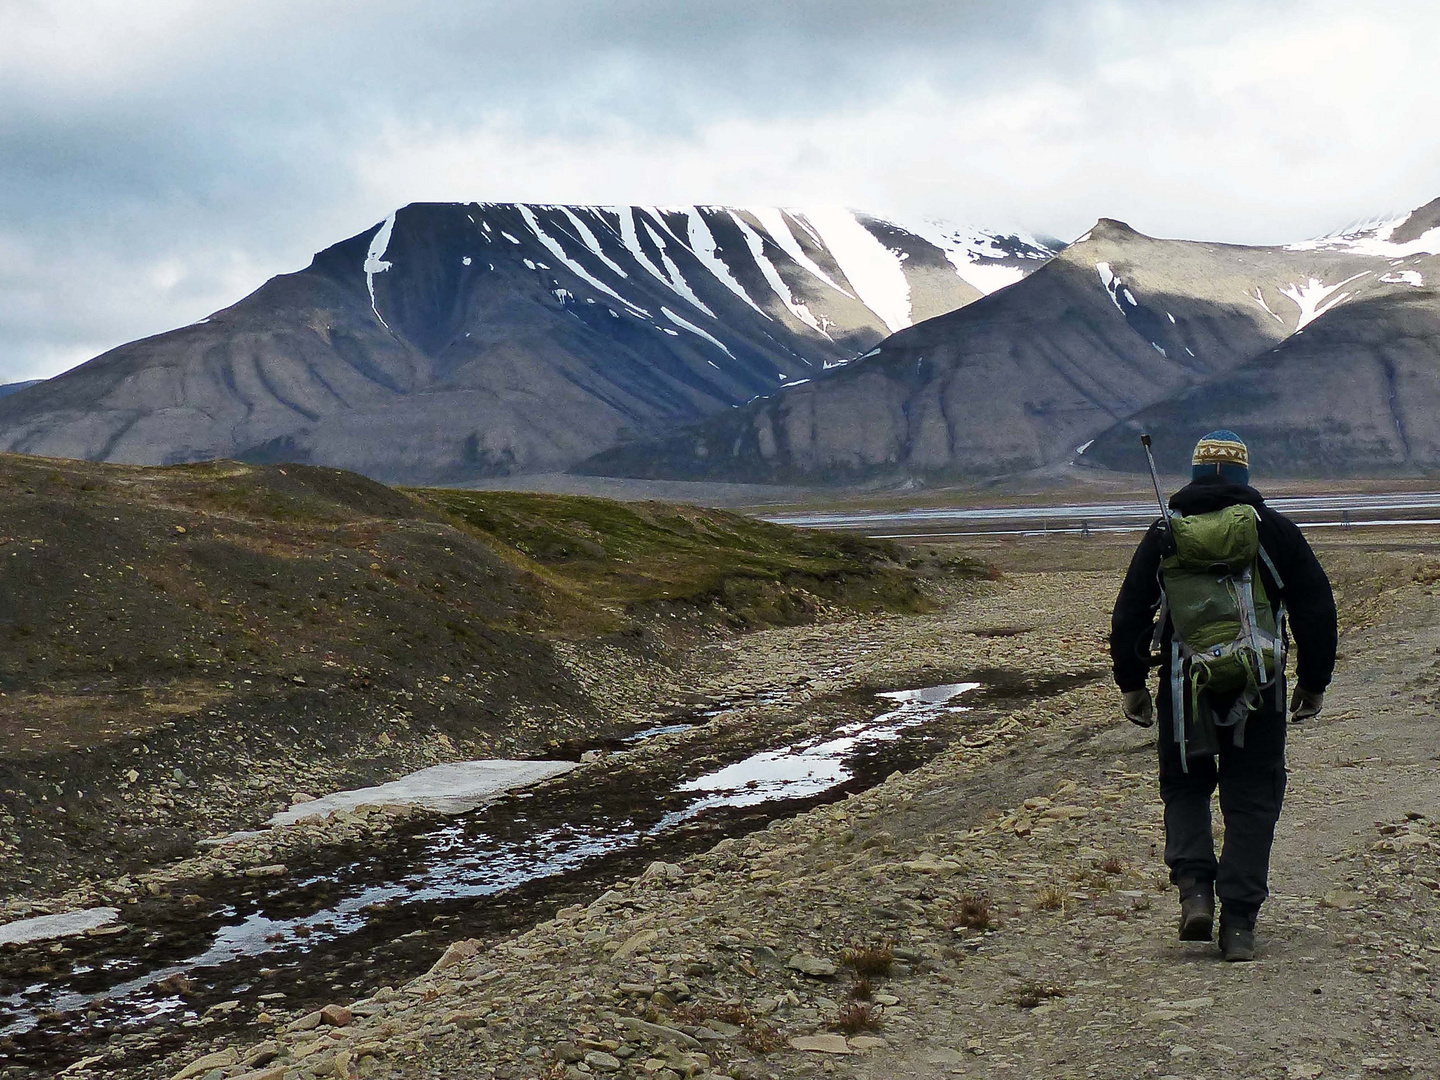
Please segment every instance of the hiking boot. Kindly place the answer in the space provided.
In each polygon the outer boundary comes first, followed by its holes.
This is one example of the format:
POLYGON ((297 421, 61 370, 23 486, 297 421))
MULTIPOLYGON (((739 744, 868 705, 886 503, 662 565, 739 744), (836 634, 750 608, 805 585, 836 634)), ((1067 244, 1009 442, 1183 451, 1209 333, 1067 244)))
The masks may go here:
POLYGON ((1181 895, 1179 930, 1179 940, 1191 942, 1206 942, 1211 941, 1215 909, 1212 883, 1187 881, 1180 883, 1181 895))
POLYGON ((1255 944, 1253 928, 1247 925, 1222 923, 1220 927, 1219 946, 1223 959, 1227 962, 1248 962, 1255 960, 1255 944))

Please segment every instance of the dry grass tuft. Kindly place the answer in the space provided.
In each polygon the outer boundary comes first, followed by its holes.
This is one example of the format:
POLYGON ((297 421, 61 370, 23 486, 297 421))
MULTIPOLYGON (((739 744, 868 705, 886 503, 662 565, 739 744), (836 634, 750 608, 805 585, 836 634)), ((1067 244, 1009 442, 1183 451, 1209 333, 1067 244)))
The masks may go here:
POLYGON ((958 910, 952 921, 952 929, 956 927, 979 930, 988 930, 995 924, 989 899, 981 895, 968 894, 960 898, 958 910))
POLYGON ((844 949, 841 954, 842 962, 862 977, 883 977, 890 974, 894 961, 893 946, 888 943, 853 945, 844 949))
POLYGON ((1123 874, 1126 868, 1124 862, 1116 857, 1111 857, 1096 864, 1096 868, 1106 874, 1115 875, 1123 874))
POLYGON ((861 976, 854 981, 847 992, 848 998, 858 1001, 869 1001, 873 996, 875 987, 869 978, 861 976))
POLYGON ((856 1001, 841 1006, 830 1026, 834 1030, 853 1036, 863 1031, 872 1031, 880 1028, 882 1008, 870 1002, 856 1001))
POLYGON ((1016 1005, 1023 1009, 1033 1009, 1046 1000, 1063 997, 1067 994, 1065 989, 1055 984, 1045 983, 1035 980, 1027 980, 1018 987, 1013 1000, 1016 1005))
POLYGON ((1037 908, 1046 911, 1063 911, 1067 901, 1067 894, 1064 888, 1057 883, 1053 882, 1048 884, 1042 889, 1037 900, 1037 908))

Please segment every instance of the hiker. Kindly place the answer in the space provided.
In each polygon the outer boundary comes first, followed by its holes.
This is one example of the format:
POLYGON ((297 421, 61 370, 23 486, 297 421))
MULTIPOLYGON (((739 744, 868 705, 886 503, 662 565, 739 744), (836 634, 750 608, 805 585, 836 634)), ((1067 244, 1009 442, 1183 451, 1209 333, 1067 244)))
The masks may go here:
POLYGON ((1253 960, 1255 918, 1266 897, 1271 846, 1285 787, 1285 663, 1288 625, 1297 648, 1296 685, 1288 706, 1291 724, 1318 716, 1334 668, 1337 642, 1336 611, 1329 580, 1296 524, 1268 507, 1249 483, 1249 449, 1235 432, 1219 429, 1199 439, 1192 457, 1192 481, 1169 499, 1170 515, 1151 526, 1134 554, 1113 611, 1110 641, 1114 676, 1128 721, 1147 728, 1159 721, 1159 781, 1166 835, 1164 858, 1181 896, 1180 940, 1211 941, 1217 893, 1221 904, 1219 948, 1226 961, 1253 960), (1222 853, 1216 860, 1211 833, 1211 798, 1217 786, 1225 830, 1222 853), (1157 710, 1147 686, 1152 651, 1158 647, 1161 678, 1157 710))

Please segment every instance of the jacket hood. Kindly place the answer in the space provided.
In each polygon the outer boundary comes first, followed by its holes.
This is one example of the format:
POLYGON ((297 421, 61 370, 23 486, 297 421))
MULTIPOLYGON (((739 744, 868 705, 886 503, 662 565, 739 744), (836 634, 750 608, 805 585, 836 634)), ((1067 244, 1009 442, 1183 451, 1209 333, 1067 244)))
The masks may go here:
POLYGON ((1233 505, 1242 504, 1258 507, 1265 505, 1259 492, 1247 485, 1237 484, 1217 475, 1198 477, 1172 496, 1169 505, 1172 510, 1187 516, 1212 512, 1233 505))

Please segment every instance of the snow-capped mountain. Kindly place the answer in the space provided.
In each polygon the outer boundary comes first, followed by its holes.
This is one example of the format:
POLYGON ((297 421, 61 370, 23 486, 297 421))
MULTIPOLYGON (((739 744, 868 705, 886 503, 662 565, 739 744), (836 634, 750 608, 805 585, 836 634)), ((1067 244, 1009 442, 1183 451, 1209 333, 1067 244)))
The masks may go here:
POLYGON ((837 208, 620 207, 474 203, 412 205, 317 255, 307 270, 274 278, 248 297, 192 326, 126 345, 0 403, 0 449, 135 463, 171 462, 221 457, 305 461, 349 467, 386 479, 431 480, 562 468, 622 439, 664 432, 852 361, 892 333, 982 298, 1045 264, 1056 251, 1038 238, 929 224, 915 228, 837 208))
POLYGON ((761 481, 828 482, 903 476, 957 477, 1000 474, 1067 462, 1137 468, 1132 421, 1151 427, 1172 468, 1203 431, 1227 425, 1245 431, 1277 470, 1318 472, 1440 467, 1440 308, 1433 285, 1440 277, 1439 200, 1401 219, 1375 222, 1288 247, 1260 248, 1150 238, 1107 218, 1013 288, 892 335, 859 362, 809 383, 781 391, 672 437, 618 446, 578 468, 602 474, 761 481))

